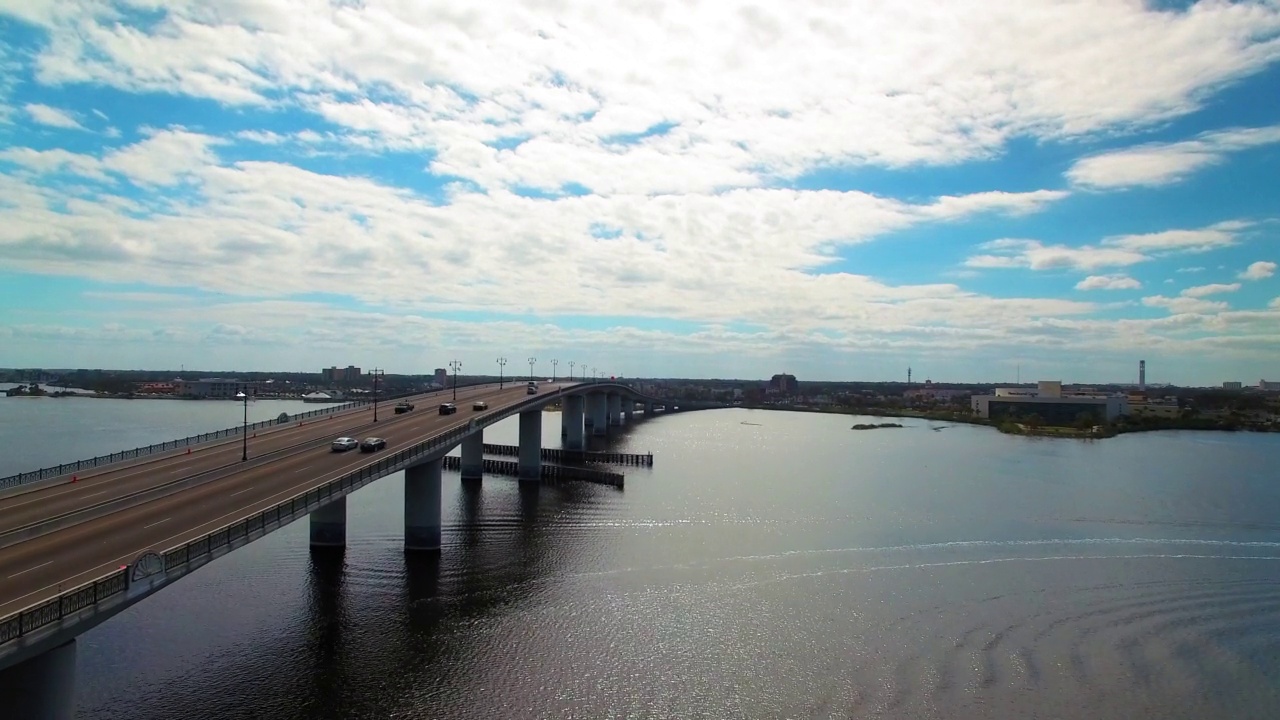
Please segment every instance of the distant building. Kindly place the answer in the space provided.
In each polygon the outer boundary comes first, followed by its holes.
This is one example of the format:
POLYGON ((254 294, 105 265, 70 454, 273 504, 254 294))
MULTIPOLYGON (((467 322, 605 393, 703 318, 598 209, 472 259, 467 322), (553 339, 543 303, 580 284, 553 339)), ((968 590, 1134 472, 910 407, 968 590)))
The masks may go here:
POLYGON ((1060 381, 1041 381, 1035 390, 1027 388, 997 388, 994 395, 976 395, 971 398, 971 408, 977 416, 994 420, 1026 418, 1034 414, 1047 424, 1062 425, 1074 424, 1081 415, 1089 415, 1099 422, 1106 422, 1128 413, 1128 401, 1125 397, 1101 395, 1097 393, 1077 394, 1063 394, 1060 381))
POLYGON ((339 368, 335 366, 321 370, 322 381, 337 383, 342 382, 350 383, 361 380, 361 368, 349 365, 345 368, 339 368))
POLYGON ((444 368, 436 368, 434 371, 433 382, 437 385, 444 387, 448 385, 448 371, 444 368))
POLYGON ((197 380, 174 382, 175 394, 187 397, 200 398, 233 398, 241 392, 251 396, 256 394, 258 383, 225 378, 205 378, 197 380))
POLYGON ((1226 381, 1222 383, 1222 388, 1225 390, 1242 390, 1242 382, 1236 381, 1226 381))
POLYGON ((771 394, 794 395, 799 393, 798 382, 794 375, 786 374, 775 374, 771 379, 767 387, 767 392, 771 394))
POLYGON ((1259 390, 1268 391, 1280 391, 1280 381, 1271 381, 1259 380, 1258 387, 1259 390))

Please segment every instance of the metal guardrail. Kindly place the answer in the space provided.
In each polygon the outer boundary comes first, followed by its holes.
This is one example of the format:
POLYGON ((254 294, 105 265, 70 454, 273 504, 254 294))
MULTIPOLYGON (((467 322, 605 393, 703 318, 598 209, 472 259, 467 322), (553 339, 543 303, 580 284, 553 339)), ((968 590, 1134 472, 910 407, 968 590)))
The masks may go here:
MULTIPOLYGON (((543 404, 550 398, 561 396, 573 388, 530 397, 506 408, 491 411, 460 426, 386 457, 250 517, 224 526, 199 538, 161 552, 165 572, 202 558, 234 541, 265 530, 273 525, 277 528, 311 512, 331 497, 344 496, 385 475, 408 466, 421 457, 451 446, 467 435, 526 408, 543 404)), ((128 589, 130 566, 101 576, 41 602, 0 619, 0 646, 123 593, 128 589)))
MULTIPOLYGON (((243 431, 250 432, 279 425, 278 420, 274 418, 249 424, 246 431, 242 425, 217 431, 195 435, 184 438, 118 452, 0 478, 0 491, 29 483, 108 465, 153 454, 195 445, 228 437, 238 437, 243 431)), ((290 416, 289 422, 322 416, 373 404, 373 399, 334 405, 290 416)), ((378 397, 380 403, 423 394, 421 390, 378 397)), ((461 389, 493 384, 488 381, 457 386, 461 389)), ((447 392, 443 389, 429 392, 447 392)))

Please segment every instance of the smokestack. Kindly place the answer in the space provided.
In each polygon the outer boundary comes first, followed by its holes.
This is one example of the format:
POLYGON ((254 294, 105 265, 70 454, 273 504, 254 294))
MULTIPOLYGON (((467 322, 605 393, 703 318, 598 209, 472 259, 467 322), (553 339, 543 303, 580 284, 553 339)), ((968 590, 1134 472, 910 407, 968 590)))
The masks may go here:
POLYGON ((1145 390, 1145 360, 1140 360, 1139 365, 1139 390, 1145 390))

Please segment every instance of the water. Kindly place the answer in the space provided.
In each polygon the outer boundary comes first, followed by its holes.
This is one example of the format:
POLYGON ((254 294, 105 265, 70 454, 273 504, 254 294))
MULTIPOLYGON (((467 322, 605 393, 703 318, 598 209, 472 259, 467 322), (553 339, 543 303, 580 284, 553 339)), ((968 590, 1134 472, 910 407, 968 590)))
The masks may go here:
MULTIPOLYGON (((83 636, 79 648, 79 717, 89 720, 188 717, 196 707, 201 718, 790 717, 1271 718, 1280 708, 1280 489, 1274 478, 1280 435, 1168 432, 1083 442, 1005 436, 984 428, 905 420, 908 428, 852 432, 853 417, 722 409, 664 417, 630 426, 613 448, 655 454, 654 469, 625 468, 626 490, 576 483, 522 491, 511 479, 489 478, 475 491, 445 474, 445 547, 438 560, 406 558, 401 549, 402 475, 386 478, 349 498, 348 550, 339 558, 311 558, 300 522, 215 562, 83 636)), ((144 418, 173 406, 218 426, 216 403, 67 401, 83 408, 76 432, 60 432, 67 460, 86 453, 87 427, 140 428, 135 445, 155 432, 144 418)), ((0 400, 0 425, 17 446, 58 431, 25 402, 0 400)), ((487 431, 489 442, 515 443, 517 426, 511 420, 487 431)), ((546 444, 558 445, 558 415, 545 415, 546 444)))

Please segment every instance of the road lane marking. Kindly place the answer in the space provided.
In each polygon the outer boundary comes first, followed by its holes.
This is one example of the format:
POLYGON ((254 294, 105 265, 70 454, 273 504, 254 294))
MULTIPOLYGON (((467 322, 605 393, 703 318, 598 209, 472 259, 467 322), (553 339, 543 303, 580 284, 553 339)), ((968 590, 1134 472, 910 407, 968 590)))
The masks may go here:
POLYGON ((46 561, 46 562, 11 575, 9 575, 7 579, 11 579, 32 571, 43 567, 51 564, 54 560, 46 561))
POLYGON ((252 487, 247 488, 230 494, 229 497, 233 497, 242 493, 247 492, 256 488, 252 487))
POLYGON ((143 526, 143 529, 148 529, 163 523, 171 519, 172 518, 167 518, 148 525, 143 526))

